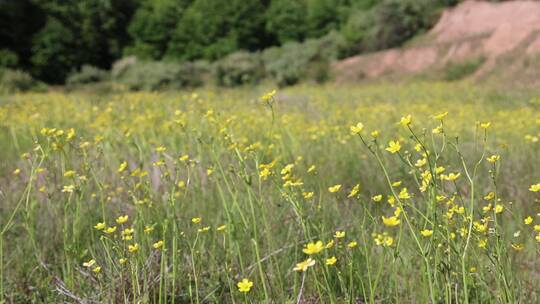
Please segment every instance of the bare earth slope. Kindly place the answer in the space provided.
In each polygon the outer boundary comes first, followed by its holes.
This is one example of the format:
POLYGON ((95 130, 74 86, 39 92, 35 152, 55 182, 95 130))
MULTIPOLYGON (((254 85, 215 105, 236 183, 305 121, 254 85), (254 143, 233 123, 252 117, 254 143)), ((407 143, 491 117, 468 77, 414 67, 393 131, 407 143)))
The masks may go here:
POLYGON ((443 69, 450 62, 463 62, 480 58, 485 59, 481 67, 471 76, 476 79, 483 79, 492 77, 496 73, 503 71, 509 75, 516 73, 529 75, 528 79, 534 82, 540 77, 531 77, 536 72, 540 76, 540 1, 526 1, 520 0, 495 3, 476 1, 466 1, 455 7, 445 11, 436 25, 426 34, 410 46, 398 49, 392 49, 375 53, 354 56, 335 63, 333 69, 337 82, 353 81, 362 78, 378 78, 385 75, 394 74, 414 74, 431 70, 443 69))

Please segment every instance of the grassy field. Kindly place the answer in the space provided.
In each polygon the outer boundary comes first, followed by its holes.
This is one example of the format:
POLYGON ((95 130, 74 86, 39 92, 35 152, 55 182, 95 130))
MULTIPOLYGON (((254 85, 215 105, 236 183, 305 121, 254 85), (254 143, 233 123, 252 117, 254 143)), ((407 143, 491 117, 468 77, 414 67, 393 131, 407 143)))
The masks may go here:
POLYGON ((535 94, 503 93, 464 84, 413 83, 401 85, 382 84, 357 87, 299 86, 271 94, 268 88, 248 88, 236 90, 205 90, 176 93, 121 93, 104 96, 53 93, 5 96, 0 100, 0 303, 476 303, 540 303, 540 269, 540 101, 535 94))

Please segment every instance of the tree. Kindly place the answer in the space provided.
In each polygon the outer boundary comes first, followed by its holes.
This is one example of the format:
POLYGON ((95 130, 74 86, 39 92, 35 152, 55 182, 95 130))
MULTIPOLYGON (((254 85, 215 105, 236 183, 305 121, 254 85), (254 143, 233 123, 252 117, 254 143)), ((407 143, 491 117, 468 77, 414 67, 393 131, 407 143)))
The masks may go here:
POLYGON ((55 0, 51 1, 41 0, 34 1, 47 15, 46 25, 33 37, 32 56, 31 60, 34 67, 33 71, 39 78, 51 82, 62 82, 67 74, 72 70, 77 69, 84 64, 89 64, 103 68, 108 68, 113 61, 120 57, 123 48, 129 40, 126 29, 136 4, 133 0, 55 0))
POLYGON ((145 0, 137 10, 128 28, 128 32, 133 40, 132 44, 124 51, 125 55, 134 55, 140 58, 155 59, 161 59, 166 52, 168 43, 177 24, 186 8, 191 4, 192 0, 145 0))
POLYGON ((226 1, 204 0, 195 0, 182 17, 173 34, 167 50, 167 57, 183 60, 189 60, 201 58, 213 60, 220 58, 239 49, 252 50, 260 49, 268 45, 268 37, 264 28, 264 18, 265 8, 259 0, 232 0, 226 1))
POLYGON ((277 40, 281 45, 289 41, 300 41, 304 39, 306 35, 306 31, 307 27, 306 22, 306 13, 307 9, 305 1, 299 0, 300 1, 282 0, 273 0, 271 3, 266 14, 266 28, 268 32, 276 37, 277 40))
POLYGON ((0 43, 1 65, 11 66, 15 64, 22 68, 29 68, 31 64, 30 62, 32 42, 32 37, 38 30, 44 26, 46 17, 44 12, 30 0, 0 0, 0 43))

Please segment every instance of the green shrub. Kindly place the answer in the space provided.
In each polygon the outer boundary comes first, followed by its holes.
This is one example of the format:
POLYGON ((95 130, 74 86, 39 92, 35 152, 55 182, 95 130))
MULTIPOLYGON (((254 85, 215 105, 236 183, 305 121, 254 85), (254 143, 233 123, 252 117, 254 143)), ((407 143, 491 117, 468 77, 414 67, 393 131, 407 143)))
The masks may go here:
POLYGON ((459 80, 471 75, 478 70, 478 68, 485 62, 485 58, 481 57, 479 58, 470 60, 462 62, 454 62, 448 63, 444 69, 444 74, 443 76, 444 80, 451 81, 459 80))
POLYGON ((302 80, 310 79, 320 82, 324 81, 329 78, 328 67, 329 62, 337 57, 344 45, 344 40, 336 31, 318 39, 309 39, 302 43, 293 42, 287 43, 281 47, 276 47, 268 49, 263 52, 263 59, 267 73, 275 79, 279 86, 285 86, 295 84, 302 80))
POLYGON ((12 68, 16 66, 18 62, 18 58, 17 54, 9 50, 5 49, 0 49, 0 68, 4 67, 5 68, 12 68))
POLYGON ((120 59, 113 63, 111 70, 111 76, 112 78, 117 80, 123 77, 130 68, 138 63, 138 61, 137 57, 133 56, 129 56, 120 59))
POLYGON ((244 51, 239 51, 227 56, 216 63, 216 78, 218 85, 227 86, 233 86, 251 83, 257 83, 264 75, 263 64, 259 53, 251 53, 244 51))
POLYGON ((108 80, 110 74, 106 71, 90 65, 83 65, 80 70, 72 73, 67 77, 66 82, 67 84, 72 86, 75 85, 80 85, 92 83, 102 82, 108 80))
POLYGON ((131 90, 145 90, 174 89, 198 86, 202 84, 205 79, 209 78, 210 68, 208 63, 200 61, 196 62, 177 63, 175 62, 138 61, 135 57, 129 57, 116 62, 113 66, 111 74, 114 81, 127 86, 131 90))
POLYGON ((4 69, 0 71, 0 91, 9 93, 26 91, 35 90, 40 90, 44 89, 44 84, 37 81, 29 74, 20 70, 4 69))
POLYGON ((302 1, 279 0, 275 0, 270 3, 269 9, 266 12, 266 30, 274 36, 280 44, 283 44, 290 41, 298 41, 305 38, 307 25, 306 22, 306 3, 302 1))
POLYGON ((374 15, 375 21, 374 30, 365 42, 369 47, 369 49, 384 49, 398 46, 419 33, 431 27, 436 20, 436 14, 438 6, 436 2, 431 0, 385 0, 375 7, 374 15))
POLYGON ((375 23, 375 17, 374 10, 357 10, 352 13, 347 21, 341 29, 341 32, 346 42, 346 47, 344 52, 340 56, 344 57, 359 53, 364 51, 368 51, 374 49, 375 45, 369 42, 369 38, 374 37, 375 23))

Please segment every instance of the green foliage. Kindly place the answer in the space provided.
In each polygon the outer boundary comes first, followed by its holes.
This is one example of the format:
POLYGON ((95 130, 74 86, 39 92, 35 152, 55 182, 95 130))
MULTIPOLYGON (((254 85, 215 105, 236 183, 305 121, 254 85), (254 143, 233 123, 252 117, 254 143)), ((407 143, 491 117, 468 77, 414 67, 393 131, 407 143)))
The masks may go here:
POLYGON ((463 62, 452 62, 446 65, 444 72, 443 79, 449 81, 453 81, 462 79, 472 74, 477 71, 480 66, 485 62, 485 58, 481 57, 476 59, 463 62))
POLYGON ((90 65, 83 65, 80 70, 72 73, 67 77, 66 82, 69 85, 77 85, 93 83, 106 81, 109 77, 109 73, 106 71, 90 65))
POLYGON ((7 49, 0 49, 0 68, 5 67, 9 68, 10 67, 14 67, 17 65, 18 61, 18 57, 16 53, 7 49))
POLYGON ((253 84, 257 82, 262 78, 264 74, 262 61, 259 53, 251 53, 243 51, 239 51, 231 54, 220 60, 216 65, 216 77, 218 85, 229 86, 233 86, 245 84, 253 84))
POLYGON ((266 29, 270 34, 274 35, 279 43, 283 44, 290 41, 300 41, 304 39, 306 34, 306 11, 307 9, 304 1, 276 0, 271 2, 266 14, 266 29))
POLYGON ((268 49, 263 52, 263 59, 266 71, 273 77, 280 86, 292 85, 304 79, 312 79, 318 81, 325 81, 328 77, 328 65, 329 61, 336 58, 344 44, 344 39, 338 34, 333 32, 320 39, 309 39, 302 43, 294 42, 289 42, 279 48, 272 48, 268 49))
POLYGON ((126 86, 131 90, 147 90, 170 89, 176 89, 186 87, 193 87, 201 85, 210 72, 209 66, 204 62, 188 62, 184 63, 168 62, 144 61, 139 61, 133 57, 118 61, 113 67, 112 74, 113 80, 126 86))
POLYGON ((370 39, 375 36, 374 26, 375 20, 375 15, 372 10, 368 11, 364 10, 357 10, 352 13, 347 21, 342 28, 341 32, 347 44, 346 50, 344 54, 342 54, 343 57, 365 51, 374 49, 374 45, 370 45, 370 39))
POLYGON ((262 48, 267 45, 264 27, 264 8, 259 0, 235 0, 225 1, 203 0, 195 0, 193 4, 188 8, 173 33, 167 52, 167 57, 184 60, 190 60, 202 58, 212 60, 220 58, 239 49, 254 50, 262 48))
POLYGON ((432 0, 385 0, 375 8, 375 29, 371 36, 369 34, 366 43, 370 49, 383 49, 398 46, 418 33, 427 29, 434 23, 433 13, 437 5, 432 0))
POLYGON ((134 55, 139 58, 152 59, 161 59, 165 53, 172 34, 185 9, 192 1, 190 0, 161 0, 159 1, 145 0, 136 12, 128 28, 129 33, 133 40, 132 44, 123 52, 128 55, 134 55))
MULTIPOLYGON (((0 66, 14 67, 30 72, 33 77, 52 83, 63 83, 71 72, 86 64, 107 70, 112 63, 124 56, 135 56, 141 59, 153 61, 167 59, 181 62, 201 59, 214 61, 241 50, 254 52, 291 42, 303 43, 307 39, 318 39, 338 30, 345 37, 346 45, 340 49, 340 57, 397 46, 432 25, 434 17, 441 7, 455 5, 459 0, 233 0, 226 1, 212 0, 25 0, 13 1, 0 1, 0 66)), ((298 64, 286 69, 298 70, 298 64)))
POLYGON ((39 90, 44 88, 43 84, 38 82, 29 74, 20 70, 4 69, 0 69, 0 92, 5 92, 10 93, 26 91, 33 90, 39 90))
POLYGON ((36 0, 37 5, 48 15, 46 26, 36 34, 33 41, 31 60, 33 64, 35 74, 42 79, 52 82, 62 82, 70 71, 85 64, 89 64, 103 68, 107 68, 112 61, 120 56, 123 48, 129 41, 125 30, 130 19, 134 8, 134 2, 130 0, 112 0, 54 1, 36 0))
POLYGON ((17 59, 15 64, 19 67, 27 69, 31 67, 30 62, 32 43, 32 36, 43 27, 46 19, 42 10, 30 0, 5 0, 0 2, 0 49, 2 53, 0 56, 1 66, 6 64, 5 51, 13 52, 9 56, 10 58, 8 63, 12 66, 13 60, 13 53, 17 59))

